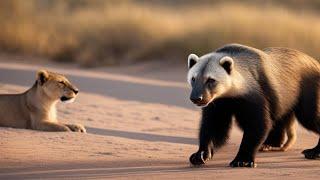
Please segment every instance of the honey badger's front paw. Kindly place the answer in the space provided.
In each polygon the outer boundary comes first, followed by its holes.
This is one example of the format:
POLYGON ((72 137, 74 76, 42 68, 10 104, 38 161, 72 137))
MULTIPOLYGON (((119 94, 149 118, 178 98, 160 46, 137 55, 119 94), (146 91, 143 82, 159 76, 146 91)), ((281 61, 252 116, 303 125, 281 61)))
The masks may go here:
POLYGON ((211 153, 210 153, 207 151, 199 151, 195 153, 194 153, 190 156, 189 160, 192 165, 201 165, 205 164, 206 161, 210 160, 212 156, 211 153))
POLYGON ((86 130, 84 126, 80 124, 66 124, 66 125, 71 131, 76 132, 86 133, 86 130))
POLYGON ((249 162, 245 161, 241 161, 234 160, 229 164, 231 168, 232 167, 246 167, 253 168, 257 167, 257 164, 253 161, 247 161, 249 162))

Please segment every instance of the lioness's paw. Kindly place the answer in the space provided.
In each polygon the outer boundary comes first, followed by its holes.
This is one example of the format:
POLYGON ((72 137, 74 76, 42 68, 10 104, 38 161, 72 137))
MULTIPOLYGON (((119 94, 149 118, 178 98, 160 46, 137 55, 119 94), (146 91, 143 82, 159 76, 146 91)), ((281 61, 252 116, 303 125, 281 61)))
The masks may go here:
POLYGON ((86 133, 86 130, 84 126, 80 124, 67 124, 65 125, 69 127, 71 131, 76 132, 86 133))
POLYGON ((199 151, 195 153, 190 156, 189 160, 192 165, 201 165, 205 164, 205 162, 211 159, 211 153, 204 151, 199 151))

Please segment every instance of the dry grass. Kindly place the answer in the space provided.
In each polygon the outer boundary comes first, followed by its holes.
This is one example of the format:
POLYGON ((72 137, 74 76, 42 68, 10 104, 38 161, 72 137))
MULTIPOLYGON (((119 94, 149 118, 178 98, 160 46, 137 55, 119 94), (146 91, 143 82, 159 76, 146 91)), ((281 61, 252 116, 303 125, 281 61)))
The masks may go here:
POLYGON ((171 61, 184 61, 187 55, 191 52, 202 54, 212 50, 226 43, 236 42, 261 48, 269 46, 284 46, 298 49, 320 59, 319 49, 320 45, 320 23, 318 14, 300 13, 270 6, 262 7, 231 3, 225 3, 208 7, 204 6, 186 6, 174 8, 165 6, 144 4, 128 1, 94 1, 90 4, 86 1, 69 1, 69 4, 64 1, 42 1, 50 4, 44 4, 37 1, 28 1, 17 0, 13 1, 1 1, 0 8, 0 48, 8 52, 29 54, 47 57, 59 61, 73 61, 83 65, 90 66, 116 64, 153 59, 167 59, 171 61), (82 2, 77 7, 70 6, 70 2, 82 2))

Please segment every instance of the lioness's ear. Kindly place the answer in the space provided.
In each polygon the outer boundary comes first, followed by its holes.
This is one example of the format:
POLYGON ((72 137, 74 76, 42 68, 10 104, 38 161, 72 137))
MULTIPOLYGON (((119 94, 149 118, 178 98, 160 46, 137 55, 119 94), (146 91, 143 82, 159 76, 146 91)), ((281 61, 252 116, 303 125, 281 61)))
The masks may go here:
POLYGON ((37 81, 42 85, 48 80, 48 76, 49 76, 47 71, 45 70, 39 70, 37 73, 37 81))
POLYGON ((221 66, 225 69, 228 74, 230 74, 233 68, 234 62, 232 58, 228 56, 224 56, 226 57, 221 58, 219 62, 221 66))
POLYGON ((193 67, 197 62, 199 58, 198 56, 194 54, 190 54, 188 57, 188 67, 189 69, 193 67))

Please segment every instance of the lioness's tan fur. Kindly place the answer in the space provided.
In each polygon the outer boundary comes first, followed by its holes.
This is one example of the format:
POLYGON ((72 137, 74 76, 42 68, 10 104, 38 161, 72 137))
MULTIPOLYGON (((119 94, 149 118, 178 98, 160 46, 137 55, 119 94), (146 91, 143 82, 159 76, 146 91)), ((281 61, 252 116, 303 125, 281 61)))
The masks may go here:
POLYGON ((56 114, 56 104, 60 101, 69 101, 74 99, 78 93, 78 89, 70 83, 66 77, 62 75, 44 70, 37 71, 37 79, 33 86, 25 92, 20 94, 0 94, 0 126, 18 128, 23 128, 46 131, 69 131, 86 132, 85 128, 79 124, 63 124, 58 122, 56 114))

